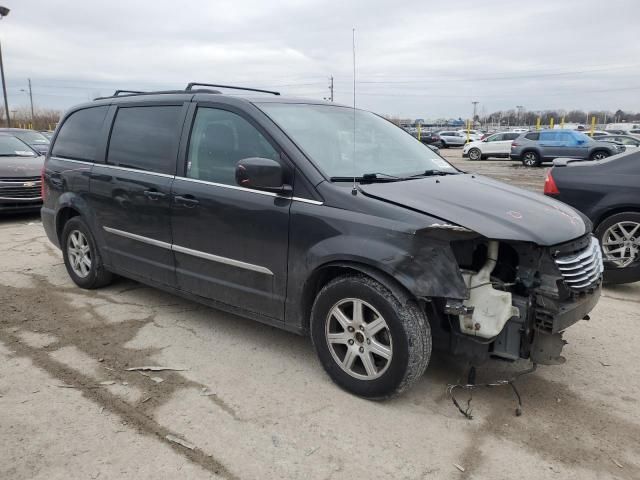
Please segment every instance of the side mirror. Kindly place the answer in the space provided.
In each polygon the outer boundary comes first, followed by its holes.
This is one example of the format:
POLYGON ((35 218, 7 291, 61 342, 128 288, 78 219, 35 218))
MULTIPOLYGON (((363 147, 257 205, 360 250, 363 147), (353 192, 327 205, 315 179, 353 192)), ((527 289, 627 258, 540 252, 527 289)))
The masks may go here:
POLYGON ((578 139, 577 142, 578 145, 581 145, 585 143, 585 140, 583 139, 578 139))
POLYGON ((284 183, 284 172, 280 163, 272 159, 256 157, 252 157, 238 161, 235 172, 236 183, 240 186, 259 190, 285 194, 292 192, 291 186, 284 183))

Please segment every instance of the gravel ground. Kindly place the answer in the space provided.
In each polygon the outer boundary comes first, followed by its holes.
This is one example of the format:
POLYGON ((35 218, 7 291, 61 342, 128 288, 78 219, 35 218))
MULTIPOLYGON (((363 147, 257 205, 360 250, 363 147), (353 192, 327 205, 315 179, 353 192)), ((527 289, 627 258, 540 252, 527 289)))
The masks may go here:
MULTIPOLYGON (((524 402, 523 416, 514 416, 515 401, 507 387, 478 391, 473 396, 473 421, 461 417, 446 394, 446 385, 464 379, 465 365, 436 353, 426 374, 405 396, 383 403, 362 400, 339 390, 324 374, 307 339, 216 311, 122 278, 102 291, 82 291, 69 281, 59 251, 48 243, 37 216, 0 218, 0 440, 0 479, 31 479, 297 478, 507 479, 640 479, 640 377, 637 372, 640 312, 640 284, 608 288, 589 321, 580 322, 567 331, 566 365, 541 368, 518 381, 524 402), (126 370, 142 366, 162 366, 177 369, 157 372, 126 370)), ((540 191, 545 169, 522 169, 507 161, 468 162, 454 149, 442 153, 464 168, 540 191)), ((498 379, 527 365, 492 362, 478 371, 478 381, 498 379)))

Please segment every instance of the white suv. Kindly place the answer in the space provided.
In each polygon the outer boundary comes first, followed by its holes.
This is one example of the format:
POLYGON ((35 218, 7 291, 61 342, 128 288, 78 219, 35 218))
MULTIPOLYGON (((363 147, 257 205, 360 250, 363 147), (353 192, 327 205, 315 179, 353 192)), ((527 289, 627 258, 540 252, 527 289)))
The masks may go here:
POLYGON ((520 134, 515 132, 502 132, 493 134, 482 140, 470 142, 464 146, 463 153, 463 157, 467 157, 474 161, 492 157, 508 158, 510 154, 511 146, 512 141, 516 139, 520 134))

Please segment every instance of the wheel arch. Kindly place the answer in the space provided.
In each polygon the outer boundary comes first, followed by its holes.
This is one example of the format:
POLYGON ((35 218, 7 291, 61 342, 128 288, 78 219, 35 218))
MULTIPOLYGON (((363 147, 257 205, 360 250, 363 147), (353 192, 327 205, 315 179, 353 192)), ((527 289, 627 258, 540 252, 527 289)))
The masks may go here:
POLYGON ((81 216, 80 211, 76 208, 72 206, 63 206, 58 212, 56 216, 55 224, 56 232, 56 236, 58 240, 60 245, 62 245, 62 232, 66 223, 72 218, 77 216, 81 216))
POLYGON ((349 260, 338 260, 329 262, 319 266, 312 271, 304 285, 300 303, 300 307, 302 315, 302 327, 304 331, 308 331, 310 322, 311 311, 313 304, 318 292, 330 281, 340 276, 348 274, 363 274, 379 282, 393 293, 400 302, 405 304, 408 300, 418 300, 407 288, 391 275, 384 271, 371 265, 349 260))
POLYGON ((608 218, 614 215, 628 212, 635 213, 640 213, 640 206, 621 206, 604 211, 600 214, 593 223, 593 230, 595 231, 600 225, 604 221, 608 218))

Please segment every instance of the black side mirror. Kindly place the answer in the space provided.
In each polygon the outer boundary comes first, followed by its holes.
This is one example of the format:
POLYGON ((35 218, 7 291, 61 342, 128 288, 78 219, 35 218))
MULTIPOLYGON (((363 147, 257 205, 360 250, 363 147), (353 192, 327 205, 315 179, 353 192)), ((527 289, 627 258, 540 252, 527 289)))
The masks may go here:
POLYGON ((284 172, 280 163, 272 159, 256 157, 252 157, 238 161, 235 172, 235 176, 237 184, 242 187, 277 193, 286 194, 292 192, 292 187, 284 183, 284 172))

